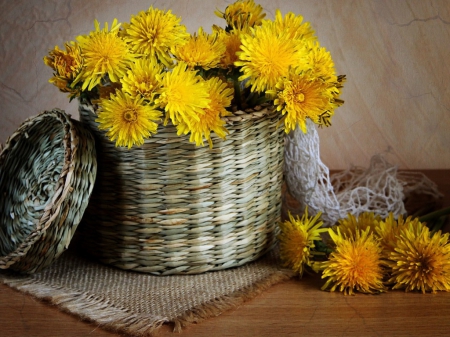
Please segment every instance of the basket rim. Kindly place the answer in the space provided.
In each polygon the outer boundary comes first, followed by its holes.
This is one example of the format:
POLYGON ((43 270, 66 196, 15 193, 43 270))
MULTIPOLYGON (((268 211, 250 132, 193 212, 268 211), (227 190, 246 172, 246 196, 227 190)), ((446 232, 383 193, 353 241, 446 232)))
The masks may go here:
MULTIPOLYGON (((227 125, 234 125, 237 123, 243 122, 251 120, 258 120, 279 113, 274 105, 266 103, 244 110, 237 110, 230 113, 233 115, 221 117, 221 119, 225 121, 227 125)), ((90 99, 86 98, 80 98, 79 101, 79 105, 84 109, 90 112, 94 115, 97 116, 96 110, 98 109, 98 104, 94 103, 90 99)), ((163 125, 163 119, 161 120, 154 122, 159 125, 163 125)), ((169 121, 168 126, 173 124, 169 121)))

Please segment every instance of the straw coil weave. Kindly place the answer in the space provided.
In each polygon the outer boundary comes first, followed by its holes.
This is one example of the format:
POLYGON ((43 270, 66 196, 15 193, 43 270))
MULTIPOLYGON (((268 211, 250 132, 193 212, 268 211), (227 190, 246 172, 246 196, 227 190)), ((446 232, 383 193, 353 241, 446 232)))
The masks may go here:
POLYGON ((67 248, 87 206, 94 184, 96 173, 95 143, 92 135, 78 122, 73 120, 61 110, 55 109, 27 119, 8 140, 0 155, 0 269, 10 269, 24 273, 36 272, 49 265, 67 248))

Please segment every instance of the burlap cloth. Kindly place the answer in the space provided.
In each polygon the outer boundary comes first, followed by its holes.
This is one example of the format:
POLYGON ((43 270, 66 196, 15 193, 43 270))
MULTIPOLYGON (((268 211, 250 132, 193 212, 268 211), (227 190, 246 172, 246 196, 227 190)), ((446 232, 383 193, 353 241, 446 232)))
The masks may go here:
POLYGON ((158 276, 125 271, 102 265, 80 256, 70 250, 63 254, 56 262, 46 269, 31 276, 22 276, 3 271, 0 274, 0 280, 11 287, 56 305, 62 310, 96 323, 106 329, 134 336, 150 336, 164 323, 172 323, 175 331, 180 331, 182 326, 216 316, 254 297, 272 285, 293 276, 290 272, 279 268, 279 251, 275 248, 261 259, 241 267, 196 275, 158 276))

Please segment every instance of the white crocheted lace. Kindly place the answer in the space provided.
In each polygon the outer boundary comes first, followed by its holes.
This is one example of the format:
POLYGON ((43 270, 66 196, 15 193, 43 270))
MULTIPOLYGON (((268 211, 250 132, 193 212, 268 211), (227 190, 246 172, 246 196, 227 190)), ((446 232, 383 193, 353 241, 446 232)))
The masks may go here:
POLYGON ((320 211, 325 225, 333 225, 338 219, 346 217, 348 213, 356 215, 368 211, 386 217, 390 211, 396 216, 406 214, 404 199, 412 193, 427 194, 434 197, 440 196, 436 185, 423 174, 419 172, 412 172, 398 171, 397 166, 388 163, 384 156, 380 154, 372 156, 368 169, 352 167, 344 171, 330 175, 328 167, 320 160, 319 137, 315 124, 308 119, 306 135, 298 128, 293 131, 286 137, 285 156, 285 176, 287 187, 290 193, 299 203, 302 210, 289 210, 296 214, 301 213, 307 204, 309 214, 315 214, 320 211))

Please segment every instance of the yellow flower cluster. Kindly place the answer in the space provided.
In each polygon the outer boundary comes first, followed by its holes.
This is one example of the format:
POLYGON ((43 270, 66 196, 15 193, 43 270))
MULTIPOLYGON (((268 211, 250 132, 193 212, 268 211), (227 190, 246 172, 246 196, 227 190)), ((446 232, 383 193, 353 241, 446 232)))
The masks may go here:
POLYGON ((321 233, 326 232, 327 229, 321 227, 323 222, 318 220, 321 214, 319 213, 314 217, 308 217, 308 212, 306 208, 305 214, 300 219, 299 217, 295 218, 289 213, 289 220, 282 223, 280 225, 281 232, 278 238, 280 242, 280 256, 285 266, 302 276, 304 271, 305 266, 311 267, 313 262, 312 255, 312 251, 315 247, 315 241, 321 241, 321 233))
POLYGON ((209 34, 201 26, 195 34, 189 34, 179 18, 170 11, 163 11, 152 7, 131 17, 130 22, 121 24, 115 18, 110 27, 107 22, 102 29, 96 20, 94 30, 87 35, 79 35, 75 41, 65 43, 65 51, 55 47, 44 59, 45 64, 53 69, 53 77, 49 80, 62 91, 69 93, 70 100, 76 97, 88 98, 99 105, 98 116, 99 128, 107 131, 107 136, 119 146, 142 145, 145 139, 155 133, 161 121, 166 126, 169 122, 176 126, 179 134, 190 134, 190 141, 202 146, 205 139, 212 148, 211 132, 224 139, 228 132, 223 118, 237 109, 245 110, 267 102, 273 105, 282 114, 286 133, 299 126, 305 133, 307 117, 320 125, 328 126, 335 109, 343 103, 339 98, 345 77, 336 75, 330 53, 320 46, 309 23, 305 23, 300 15, 289 13, 284 16, 278 10, 273 20, 267 19, 262 7, 251 0, 239 0, 225 8, 224 12, 216 11, 216 15, 226 20, 225 28, 213 26, 209 34))
POLYGON ((400 215, 396 221, 391 213, 385 220, 371 213, 363 213, 357 217, 350 214, 345 219, 341 219, 337 225, 326 230, 309 224, 313 221, 308 219, 306 214, 301 220, 294 221, 292 217, 281 226, 280 243, 281 257, 286 266, 302 275, 304 266, 310 266, 313 270, 322 272, 322 278, 327 279, 322 289, 333 291, 337 290, 349 295, 355 292, 372 293, 383 292, 390 288, 424 292, 450 291, 450 248, 449 233, 443 234, 439 231, 431 232, 427 226, 416 218, 409 217, 405 219, 400 215), (322 242, 319 233, 327 230, 331 241, 325 246, 331 251, 325 261, 315 260, 310 260, 309 255, 318 253, 310 250, 322 242), (314 237, 313 241, 307 241, 307 237, 314 237))

